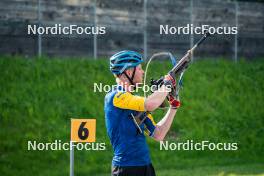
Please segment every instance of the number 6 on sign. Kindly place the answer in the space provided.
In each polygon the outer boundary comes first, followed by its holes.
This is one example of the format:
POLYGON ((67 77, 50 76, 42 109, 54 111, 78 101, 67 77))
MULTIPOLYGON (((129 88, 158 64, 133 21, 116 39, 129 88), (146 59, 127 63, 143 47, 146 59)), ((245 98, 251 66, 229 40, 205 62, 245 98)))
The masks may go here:
POLYGON ((96 119, 71 119, 71 141, 76 142, 95 142, 96 130, 96 119))

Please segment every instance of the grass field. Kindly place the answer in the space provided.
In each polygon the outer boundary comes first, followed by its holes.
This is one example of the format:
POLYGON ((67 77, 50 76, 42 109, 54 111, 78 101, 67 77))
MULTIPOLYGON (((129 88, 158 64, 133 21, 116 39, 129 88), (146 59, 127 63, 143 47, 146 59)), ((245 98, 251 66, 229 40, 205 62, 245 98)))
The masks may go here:
MULTIPOLYGON (((0 58, 0 173, 5 176, 18 175, 69 175, 69 151, 27 151, 27 140, 35 140, 41 142, 52 142, 57 139, 67 143, 70 139, 70 118, 97 118, 97 142, 106 142, 106 151, 75 151, 75 175, 109 175, 112 155, 112 150, 105 130, 103 107, 105 93, 93 93, 93 83, 114 84, 114 80, 108 69, 108 63, 103 60, 96 61, 81 59, 34 59, 12 58, 6 56, 0 58)), ((235 63, 222 59, 215 61, 208 59, 195 62, 186 73, 184 79, 184 88, 181 93, 182 106, 178 113, 168 137, 169 142, 192 140, 197 141, 208 140, 214 142, 238 142, 239 149, 235 151, 159 151, 159 143, 148 138, 152 160, 158 174, 166 176, 175 175, 264 175, 264 110, 263 106, 264 92, 264 60, 248 62, 242 61, 235 63)), ((161 71, 165 73, 168 68, 167 64, 154 63, 154 68, 160 68, 151 70, 154 76, 160 76, 161 71)), ((154 117, 157 121, 164 112, 160 110, 154 113, 154 117)))

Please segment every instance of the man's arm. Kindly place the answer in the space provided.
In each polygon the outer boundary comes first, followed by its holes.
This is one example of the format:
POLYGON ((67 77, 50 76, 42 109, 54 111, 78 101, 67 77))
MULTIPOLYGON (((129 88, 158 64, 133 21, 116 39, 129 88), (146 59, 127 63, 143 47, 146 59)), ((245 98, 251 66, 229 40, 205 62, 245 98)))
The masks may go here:
POLYGON ((140 111, 153 111, 159 107, 164 101, 170 90, 169 88, 164 85, 162 85, 159 89, 146 98, 140 96, 132 95, 131 93, 127 92, 118 92, 115 96, 113 100, 114 107, 115 106, 119 108, 140 111))
POLYGON ((159 107, 164 101, 166 97, 171 90, 170 88, 174 87, 176 84, 175 77, 174 77, 170 74, 166 75, 165 75, 163 80, 164 84, 156 91, 148 97, 146 98, 145 103, 145 110, 148 111, 153 111, 159 107))
POLYGON ((163 141, 166 135, 170 128, 173 121, 175 115, 177 111, 177 109, 170 108, 164 117, 157 123, 153 136, 153 138, 157 140, 158 141, 163 141))
POLYGON ((156 91, 146 98, 138 96, 132 95, 131 93, 127 92, 118 92, 114 97, 113 102, 114 106, 119 107, 117 108, 128 109, 138 111, 153 111, 159 107, 164 101, 166 97, 171 90, 168 85, 171 87, 175 85, 175 80, 172 76, 168 75, 166 75, 164 79, 164 85, 163 85, 156 91))
POLYGON ((165 85, 162 85, 158 90, 153 93, 145 99, 145 110, 148 111, 153 111, 159 107, 164 101, 169 92, 168 87, 167 89, 165 85))
MULTIPOLYGON (((124 109, 129 109, 137 111, 145 111, 145 109, 144 105, 146 105, 145 100, 150 100, 162 103, 168 94, 164 85, 160 88, 165 90, 163 91, 159 91, 155 92, 146 99, 143 97, 132 95, 131 93, 127 92, 118 92, 115 96, 113 100, 113 103, 116 107, 124 109)), ((176 102, 170 100, 171 107, 166 114, 158 124, 156 124, 151 116, 149 116, 149 118, 151 122, 148 127, 151 133, 150 134, 152 137, 158 141, 162 141, 165 137, 171 126, 173 120, 176 113, 177 109, 180 105, 178 101, 175 103, 176 102)))

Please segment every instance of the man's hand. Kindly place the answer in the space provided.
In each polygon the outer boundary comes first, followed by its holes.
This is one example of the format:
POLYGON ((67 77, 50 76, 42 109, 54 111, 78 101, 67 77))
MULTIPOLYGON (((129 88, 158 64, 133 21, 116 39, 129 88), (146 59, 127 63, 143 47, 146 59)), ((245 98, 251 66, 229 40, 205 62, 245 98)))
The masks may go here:
POLYGON ((170 88, 172 88, 176 85, 176 81, 175 76, 173 73, 168 73, 170 74, 165 75, 163 81, 165 86, 170 86, 170 88))
POLYGON ((176 109, 178 109, 180 107, 179 94, 178 96, 176 92, 177 90, 176 86, 177 85, 173 86, 170 93, 169 93, 167 97, 168 101, 171 106, 171 108, 176 109))
POLYGON ((170 104, 172 109, 178 109, 180 106, 181 105, 179 100, 177 100, 174 96, 170 95, 168 97, 169 104, 170 104))

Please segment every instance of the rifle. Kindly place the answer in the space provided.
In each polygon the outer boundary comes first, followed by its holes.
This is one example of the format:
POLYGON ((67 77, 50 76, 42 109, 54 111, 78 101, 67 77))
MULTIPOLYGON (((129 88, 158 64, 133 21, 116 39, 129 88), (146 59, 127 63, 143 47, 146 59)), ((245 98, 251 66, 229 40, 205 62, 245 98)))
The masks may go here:
MULTIPOLYGON (((184 72, 187 68, 191 60, 190 57, 193 52, 193 51, 211 34, 207 31, 203 36, 180 60, 176 63, 176 60, 171 53, 167 52, 162 52, 154 54, 149 60, 146 67, 146 73, 144 79, 144 86, 146 82, 147 73, 149 64, 152 60, 153 58, 163 56, 169 56, 174 67, 167 73, 170 74, 174 77, 178 76, 179 74, 179 79, 178 84, 176 87, 176 98, 179 94, 179 90, 181 86, 182 79, 184 72)), ((142 131, 140 127, 138 126, 145 120, 146 116, 146 114, 142 121, 140 118, 140 116, 147 112, 141 112, 136 116, 134 116, 132 112, 131 115, 131 116, 137 128, 139 133, 142 133, 142 131)), ((155 90, 162 85, 163 85, 164 82, 163 81, 164 77, 162 77, 156 80, 152 79, 151 80, 151 86, 155 86, 155 90)), ((160 106, 161 108, 165 107, 164 101, 160 106)), ((146 97, 146 92, 144 92, 144 96, 146 97)))
MULTIPOLYGON (((210 36, 210 33, 207 31, 199 41, 183 56, 177 63, 169 72, 168 74, 174 75, 172 76, 175 77, 178 75, 180 75, 179 81, 178 84, 180 85, 181 83, 184 71, 186 70, 191 60, 190 57, 194 50, 209 36, 210 36)), ((163 85, 163 77, 160 78, 155 80, 153 79, 151 79, 151 86, 155 86, 157 88, 163 85)), ((151 57, 149 63, 153 58, 163 55, 168 55, 172 61, 172 63, 174 59, 175 60, 171 53, 162 52, 160 53, 155 54, 151 57)), ((179 89, 178 89, 176 93, 178 96, 179 89)), ((147 67, 148 69, 148 64, 149 64, 148 62, 147 67)), ((145 85, 145 81, 144 79, 144 83, 145 85)), ((147 71, 147 69, 145 70, 147 71)))

